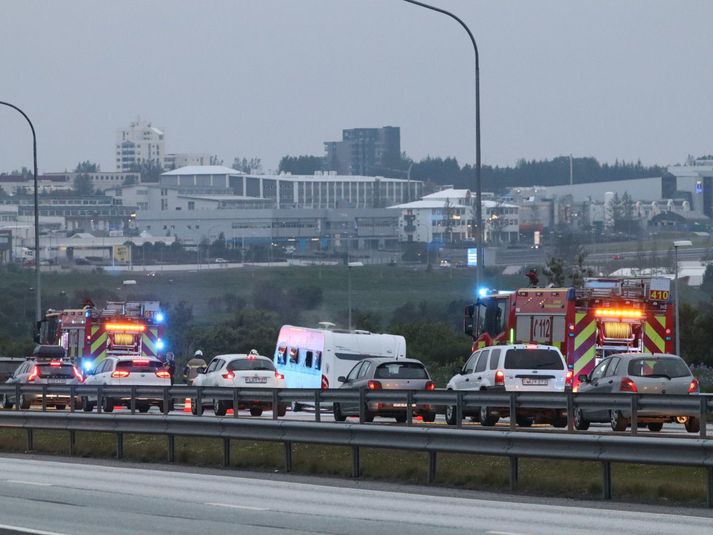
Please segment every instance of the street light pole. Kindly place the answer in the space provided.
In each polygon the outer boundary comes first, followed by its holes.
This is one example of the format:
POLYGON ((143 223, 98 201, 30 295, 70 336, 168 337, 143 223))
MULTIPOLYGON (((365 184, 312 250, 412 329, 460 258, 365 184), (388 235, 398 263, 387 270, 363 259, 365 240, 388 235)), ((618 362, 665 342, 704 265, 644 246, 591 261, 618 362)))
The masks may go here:
POLYGON ((678 265, 678 248, 683 247, 692 246, 692 242, 689 240, 678 240, 673 242, 674 250, 674 260, 675 264, 674 268, 675 284, 675 327, 675 349, 676 355, 681 356, 680 350, 679 313, 679 288, 678 265))
POLYGON ((471 41, 473 47, 475 60, 475 142, 476 157, 475 170, 476 216, 476 241, 477 255, 476 278, 476 288, 483 282, 483 233, 482 210, 481 163, 480 108, 479 69, 479 54, 477 44, 471 31, 464 21, 452 13, 444 9, 416 0, 402 0, 408 3, 446 15, 458 22, 467 33, 471 41))
POLYGON ((39 215, 38 192, 37 148, 35 127, 25 112, 18 107, 8 102, 0 101, 0 105, 4 105, 13 109, 20 113, 25 119, 29 125, 32 133, 33 141, 33 168, 34 190, 34 228, 35 250, 35 266, 36 310, 35 319, 39 322, 42 318, 40 278, 40 255, 39 232, 39 215))

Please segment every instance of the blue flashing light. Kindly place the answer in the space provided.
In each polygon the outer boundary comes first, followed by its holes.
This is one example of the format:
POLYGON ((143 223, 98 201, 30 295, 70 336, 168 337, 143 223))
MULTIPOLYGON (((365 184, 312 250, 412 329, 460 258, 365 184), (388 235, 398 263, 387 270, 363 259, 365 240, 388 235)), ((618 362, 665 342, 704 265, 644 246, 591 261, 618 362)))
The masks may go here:
POLYGON ((156 343, 156 347, 159 351, 165 349, 165 341, 164 343, 163 339, 159 338, 156 343))
POLYGON ((92 368, 93 363, 91 360, 87 359, 83 359, 82 362, 82 368, 86 371, 90 371, 92 368))
POLYGON ((487 288, 482 288, 478 289, 478 296, 481 297, 486 297, 489 293, 489 289, 487 288))
POLYGON ((160 311, 155 314, 154 318, 157 323, 161 323, 165 320, 165 316, 163 312, 160 311))

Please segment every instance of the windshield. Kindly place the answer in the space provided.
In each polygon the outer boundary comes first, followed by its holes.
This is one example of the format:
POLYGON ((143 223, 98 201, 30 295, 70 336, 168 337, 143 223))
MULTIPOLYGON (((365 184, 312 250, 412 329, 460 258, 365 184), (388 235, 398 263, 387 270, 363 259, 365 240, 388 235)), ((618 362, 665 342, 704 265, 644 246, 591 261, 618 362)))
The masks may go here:
POLYGON ((428 379, 429 377, 427 372, 422 364, 418 363, 395 363, 382 364, 376 369, 374 377, 377 379, 428 379))
POLYGON ((670 378, 681 377, 690 377, 691 373, 688 367, 682 359, 669 357, 665 358, 640 358, 634 359, 629 363, 628 370, 628 375, 640 377, 644 377, 648 376, 655 377, 666 377, 670 378))
POLYGON ((506 352, 505 363, 505 369, 531 369, 554 370, 564 370, 564 364, 563 359, 557 351, 548 349, 511 349, 506 352))
POLYGON ((275 367, 271 361, 267 359, 237 359, 232 361, 228 365, 228 370, 231 371, 259 370, 274 371, 275 367))
POLYGON ((125 370, 131 372, 153 372, 163 367, 163 363, 152 360, 125 360, 117 362, 116 369, 119 370, 125 370))

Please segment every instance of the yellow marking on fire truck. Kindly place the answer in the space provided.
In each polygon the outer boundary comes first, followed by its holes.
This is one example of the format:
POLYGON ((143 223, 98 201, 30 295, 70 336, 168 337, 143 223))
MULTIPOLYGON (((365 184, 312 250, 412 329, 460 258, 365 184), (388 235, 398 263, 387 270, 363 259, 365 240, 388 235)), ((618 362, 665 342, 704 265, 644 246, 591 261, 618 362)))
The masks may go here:
POLYGON ((662 353, 665 352, 665 343, 663 339, 652 325, 645 323, 644 328, 646 338, 650 340, 654 344, 658 351, 662 353))

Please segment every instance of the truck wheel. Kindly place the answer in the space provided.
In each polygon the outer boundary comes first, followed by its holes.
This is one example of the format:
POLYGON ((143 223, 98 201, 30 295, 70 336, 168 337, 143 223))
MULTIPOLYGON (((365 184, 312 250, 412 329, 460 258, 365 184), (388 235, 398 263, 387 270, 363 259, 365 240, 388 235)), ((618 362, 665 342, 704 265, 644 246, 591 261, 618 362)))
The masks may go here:
POLYGON ((534 421, 532 417, 524 417, 526 416, 521 417, 517 416, 519 417, 516 417, 516 422, 519 427, 531 427, 534 421))
POLYGON ((695 417, 689 417, 685 424, 685 428, 687 432, 692 433, 699 433, 700 431, 701 422, 699 418, 695 417))
POLYGON ((114 407, 114 403, 112 399, 105 396, 102 400, 102 407, 101 407, 103 412, 109 413, 113 412, 114 407))
POLYGON ((252 407, 251 406, 250 411, 251 416, 261 416, 263 412, 263 409, 260 407, 252 407))
POLYGON ((31 403, 29 399, 23 394, 21 394, 19 400, 19 405, 20 409, 24 410, 28 410, 30 407, 31 403))
POLYGON ((287 407, 286 405, 278 405, 278 417, 283 417, 286 415, 287 407))
POLYGON ((146 403, 145 403, 137 406, 137 410, 141 413, 147 413, 150 409, 150 404, 146 403))
POLYGON ((621 411, 615 410, 611 410, 610 413, 610 421, 611 427, 613 431, 625 431, 627 428, 627 422, 621 413, 621 411))
POLYGON ((436 413, 434 412, 427 412, 422 415, 424 423, 425 422, 430 423, 435 422, 436 417, 436 413))
POLYGON ((553 427, 558 428, 562 428, 567 427, 568 422, 567 420, 567 416, 565 415, 560 415, 552 423, 553 427))
POLYGON ((14 404, 14 403, 9 401, 9 399, 7 395, 3 395, 2 406, 5 409, 9 409, 13 408, 14 404))
POLYGON ((489 408, 485 406, 480 406, 480 422, 482 426, 490 427, 495 425, 499 420, 499 416, 494 415, 489 409, 489 408))
POLYGON ((653 423, 649 423, 647 426, 650 432, 659 432, 661 431, 663 427, 663 423, 659 422, 655 422, 653 423))
POLYGON ((94 407, 93 403, 89 401, 87 397, 82 397, 82 401, 81 402, 82 406, 82 410, 85 412, 92 412, 94 407))

